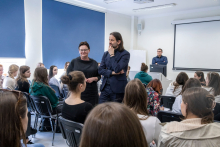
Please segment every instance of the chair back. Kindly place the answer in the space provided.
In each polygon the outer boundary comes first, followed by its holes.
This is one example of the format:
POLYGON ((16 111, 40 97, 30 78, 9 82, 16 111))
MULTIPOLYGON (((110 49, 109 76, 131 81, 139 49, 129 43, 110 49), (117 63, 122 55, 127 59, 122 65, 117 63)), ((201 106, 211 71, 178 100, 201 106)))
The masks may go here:
POLYGON ((53 110, 50 102, 48 98, 44 96, 36 96, 30 95, 31 100, 35 107, 38 114, 43 115, 52 115, 53 110))
POLYGON ((169 108, 171 111, 172 109, 172 107, 174 103, 176 98, 172 96, 161 96, 161 103, 162 103, 164 107, 169 108))
POLYGON ((36 109, 32 101, 31 100, 31 99, 29 94, 25 92, 22 92, 26 98, 27 100, 27 105, 28 109, 32 112, 36 112, 36 109))
POLYGON ((79 146, 81 134, 82 134, 83 124, 74 122, 63 118, 63 117, 60 116, 59 119, 60 128, 64 139, 66 139, 67 145, 70 147, 77 147, 79 146))
POLYGON ((69 90, 67 85, 65 84, 63 84, 63 92, 65 99, 68 97, 69 90))
POLYGON ((55 94, 58 98, 61 97, 60 91, 58 86, 50 84, 49 85, 54 91, 55 89, 55 94))
POLYGON ((216 105, 213 112, 214 114, 214 120, 220 121, 220 103, 216 103, 216 105))
POLYGON ((157 115, 157 118, 162 122, 160 123, 175 121, 179 121, 177 122, 181 121, 181 118, 183 118, 182 114, 178 113, 176 113, 169 111, 159 111, 157 115))

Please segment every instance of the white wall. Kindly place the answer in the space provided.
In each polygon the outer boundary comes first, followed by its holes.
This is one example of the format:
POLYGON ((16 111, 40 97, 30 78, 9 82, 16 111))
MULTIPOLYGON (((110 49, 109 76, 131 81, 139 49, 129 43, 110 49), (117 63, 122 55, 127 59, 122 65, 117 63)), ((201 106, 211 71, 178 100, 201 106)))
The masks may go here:
MULTIPOLYGON (((165 15, 150 17, 143 16, 138 18, 138 22, 143 24, 144 28, 140 36, 138 36, 138 49, 145 50, 147 51, 147 60, 146 62, 149 66, 152 62, 152 58, 156 56, 157 54, 157 49, 162 47, 163 51, 163 55, 167 56, 168 58, 167 74, 167 78, 170 79, 175 80, 177 74, 182 71, 174 71, 172 70, 173 66, 173 59, 174 37, 174 26, 170 23, 174 20, 187 19, 205 17, 209 17, 213 16, 220 15, 220 9, 212 9, 214 10, 202 11, 189 11, 185 13, 181 13, 171 14, 167 16, 165 15)), ((194 73, 194 71, 183 71, 185 72, 190 76, 188 77, 193 77, 194 73)), ((205 61, 205 57, 200 57, 204 58, 205 61)), ((199 52, 198 55, 199 57, 199 52)))
POLYGON ((30 66, 32 75, 31 78, 32 80, 34 72, 34 71, 37 65, 37 63, 42 62, 42 0, 24 0, 25 4, 25 26, 26 36, 25 45, 26 61, 26 65, 30 66))
POLYGON ((105 16, 105 51, 107 51, 109 46, 109 34, 112 32, 116 31, 121 33, 123 40, 124 44, 124 48, 127 50, 130 50, 131 34, 131 16, 129 16, 112 12, 107 12, 105 16))

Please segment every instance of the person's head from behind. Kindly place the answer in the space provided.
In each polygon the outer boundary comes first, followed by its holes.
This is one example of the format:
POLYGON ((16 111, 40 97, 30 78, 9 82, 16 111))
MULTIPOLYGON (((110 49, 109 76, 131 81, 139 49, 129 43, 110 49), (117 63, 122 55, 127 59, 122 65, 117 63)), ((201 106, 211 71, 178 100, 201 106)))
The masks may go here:
POLYGON ((180 85, 184 86, 186 82, 189 78, 187 74, 185 72, 181 72, 177 75, 176 80, 174 86, 179 86, 180 85))
POLYGON ((209 94, 210 93, 206 90, 200 87, 193 87, 195 88, 190 88, 186 89, 182 96, 181 111, 183 115, 186 119, 193 118, 202 118, 202 119, 201 123, 203 124, 212 123, 213 121, 214 116, 213 113, 213 109, 215 106, 215 99, 213 95, 209 94))
POLYGON ((38 67, 35 69, 34 76, 33 82, 34 80, 34 82, 38 82, 48 85, 48 73, 46 68, 42 67, 38 67))
POLYGON ((196 87, 201 87, 201 84, 199 80, 194 78, 189 78, 191 79, 188 79, 186 83, 182 89, 180 93, 180 95, 182 95, 186 89, 196 87))
POLYGON ((37 65, 37 67, 45 67, 43 63, 39 62, 37 65))
POLYGON ((212 89, 214 92, 214 96, 220 95, 220 77, 218 73, 213 72, 209 72, 207 75, 206 80, 206 86, 211 87, 212 87, 212 89))
POLYGON ((118 49, 119 51, 123 51, 124 50, 123 41, 121 34, 118 32, 112 32, 111 34, 110 32, 109 41, 109 46, 113 47, 114 49, 118 49))
POLYGON ((127 106, 136 113, 138 114, 145 115, 150 115, 148 114, 147 105, 147 93, 144 86, 139 79, 135 79, 131 81, 126 85, 125 91, 124 100, 123 99, 125 105, 127 106))
POLYGON ((66 62, 64 67, 64 71, 66 71, 70 63, 71 62, 66 62))
POLYGON ((28 113, 27 106, 27 102, 25 97, 23 97, 23 94, 18 92, 19 91, 15 92, 4 90, 0 90, 0 139, 0 146, 3 147, 21 147, 21 139, 26 140, 25 133, 27 129, 28 120, 27 113, 28 113))
POLYGON ((157 48, 157 56, 160 56, 158 57, 162 56, 163 51, 160 47, 158 50, 157 48))
POLYGON ((196 71, 194 74, 194 78, 198 79, 200 82, 205 82, 204 73, 201 71, 196 71))
POLYGON ((146 74, 148 70, 148 66, 144 63, 142 63, 141 66, 141 71, 146 72, 146 74))
POLYGON ((0 64, 0 76, 2 76, 3 72, 3 66, 4 65, 0 64))
POLYGON ((105 103, 98 105, 91 111, 86 120, 84 125, 83 132, 81 138, 80 147, 148 147, 147 142, 141 125, 136 114, 133 112, 127 107, 122 104, 116 103, 110 102, 112 103, 105 103))
POLYGON ((90 53, 90 48, 89 44, 85 41, 83 43, 82 41, 79 45, 78 50, 79 48, 79 53, 82 59, 83 58, 88 58, 88 54, 90 53))
POLYGON ((10 65, 9 68, 8 73, 11 78, 13 78, 17 76, 19 68, 20 67, 14 64, 10 65))
POLYGON ((57 66, 53 65, 51 67, 50 65, 49 74, 49 80, 56 75, 57 75, 58 71, 58 70, 57 66))
POLYGON ((24 66, 20 66, 18 75, 17 80, 21 80, 20 79, 23 81, 27 81, 27 78, 30 78, 31 74, 30 69, 30 67, 25 65, 24 66))
POLYGON ((80 93, 84 91, 86 87, 86 79, 84 73, 80 71, 75 71, 71 72, 67 75, 62 76, 61 79, 61 80, 63 84, 67 84, 69 91, 72 92, 76 93, 80 92, 80 93))
POLYGON ((146 86, 149 87, 153 88, 153 90, 159 94, 161 94, 162 86, 162 85, 159 79, 152 79, 154 80, 150 81, 148 85, 146 86))

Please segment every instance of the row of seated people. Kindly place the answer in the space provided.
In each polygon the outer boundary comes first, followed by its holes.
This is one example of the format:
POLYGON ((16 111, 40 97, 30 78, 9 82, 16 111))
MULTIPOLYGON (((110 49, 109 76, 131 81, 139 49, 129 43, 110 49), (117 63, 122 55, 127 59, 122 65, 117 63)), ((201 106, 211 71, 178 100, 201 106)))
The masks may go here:
MULTIPOLYGON (((124 104, 114 103, 106 103, 98 105, 94 108, 90 107, 92 105, 81 100, 80 95, 86 86, 85 77, 82 72, 74 71, 68 76, 63 76, 62 81, 67 84, 70 90, 71 94, 65 101, 62 110, 62 116, 67 119, 83 123, 84 125, 80 143, 80 147, 92 147, 103 146, 110 147, 114 146, 127 147, 131 147, 135 146, 146 147, 156 143, 158 147, 177 146, 195 146, 199 144, 201 147, 214 146, 218 146, 220 142, 220 137, 219 133, 220 129, 220 124, 216 123, 213 123, 213 116, 212 109, 214 108, 215 98, 206 90, 200 87, 189 88, 185 90, 182 96, 181 111, 184 117, 182 122, 172 122, 161 125, 159 120, 155 117, 149 114, 146 89, 138 79, 133 80, 128 83, 125 90, 124 104), (73 113, 64 113, 70 111, 71 109, 73 113), (86 106, 88 111, 85 113, 86 106)), ((18 92, 1 90, 0 101, 0 119, 6 121, 0 121, 0 127, 1 131, 0 138, 0 146, 21 146, 20 140, 24 138, 27 125, 27 103, 25 98, 18 92), (10 136, 11 133, 15 136, 10 136)), ((21 145, 25 146, 25 142, 21 145)))

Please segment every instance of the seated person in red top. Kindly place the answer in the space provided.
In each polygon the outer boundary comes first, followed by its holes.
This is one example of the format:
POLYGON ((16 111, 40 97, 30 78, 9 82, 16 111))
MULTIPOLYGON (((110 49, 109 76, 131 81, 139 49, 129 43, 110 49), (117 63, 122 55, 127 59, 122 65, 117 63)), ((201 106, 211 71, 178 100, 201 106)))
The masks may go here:
POLYGON ((92 104, 89 103, 82 100, 81 99, 81 93, 85 90, 86 86, 86 79, 84 74, 80 71, 75 71, 71 72, 67 75, 61 77, 61 80, 63 84, 67 84, 70 92, 70 96, 64 101, 62 111, 62 117, 69 120, 83 124, 88 114, 93 107, 92 104))
MULTIPOLYGON (((162 88, 162 84, 161 84, 160 80, 157 79, 153 79, 147 86, 146 91, 147 89, 148 99, 148 108, 149 114, 153 116, 157 116, 158 111, 160 110, 160 106, 161 96, 160 96, 162 88)), ((162 107, 161 110, 163 109, 162 107)))

